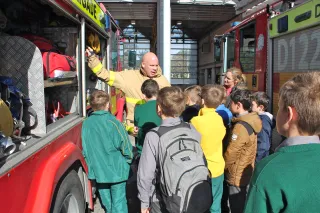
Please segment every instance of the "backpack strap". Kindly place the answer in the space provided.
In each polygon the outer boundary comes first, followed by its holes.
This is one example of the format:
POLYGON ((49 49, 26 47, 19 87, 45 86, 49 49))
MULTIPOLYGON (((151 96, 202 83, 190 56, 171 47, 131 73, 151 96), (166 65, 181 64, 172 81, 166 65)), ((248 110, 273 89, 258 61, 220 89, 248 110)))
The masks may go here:
MULTIPOLYGON (((157 129, 159 130, 155 130, 153 129, 149 130, 149 132, 153 132, 157 134, 159 138, 158 149, 159 152, 160 143, 160 139, 162 135, 163 136, 166 133, 177 128, 181 128, 186 127, 184 128, 188 128, 192 129, 191 128, 190 124, 182 121, 180 124, 173 126, 161 126, 157 129)), ((154 157, 157 163, 157 168, 156 170, 160 169, 159 168, 158 161, 158 157, 154 155, 154 157)))
POLYGON ((244 126, 248 133, 250 135, 254 133, 254 131, 251 125, 244 121, 238 121, 240 122, 236 122, 244 126))
POLYGON ((157 129, 159 130, 150 130, 151 132, 155 132, 159 137, 159 138, 163 135, 172 130, 178 128, 188 128, 192 129, 191 128, 190 124, 182 121, 180 124, 173 126, 161 126, 157 129))

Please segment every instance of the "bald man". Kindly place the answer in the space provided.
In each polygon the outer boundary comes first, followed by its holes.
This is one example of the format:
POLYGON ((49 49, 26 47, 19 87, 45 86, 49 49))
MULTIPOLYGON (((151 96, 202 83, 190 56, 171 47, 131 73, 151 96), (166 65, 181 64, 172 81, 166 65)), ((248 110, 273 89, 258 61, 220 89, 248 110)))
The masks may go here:
POLYGON ((93 72, 100 78, 106 81, 109 86, 113 86, 121 90, 125 93, 126 99, 126 104, 128 113, 127 116, 127 122, 129 132, 133 132, 134 109, 136 105, 144 103, 143 99, 143 95, 141 91, 141 87, 144 81, 151 78, 158 83, 160 88, 162 88, 171 85, 166 78, 162 75, 162 71, 159 65, 159 62, 157 57, 154 53, 150 52, 146 53, 143 57, 141 64, 140 70, 123 71, 119 72, 109 71, 104 68, 99 60, 96 55, 94 55, 91 48, 87 48, 86 52, 88 56, 88 65, 93 72))

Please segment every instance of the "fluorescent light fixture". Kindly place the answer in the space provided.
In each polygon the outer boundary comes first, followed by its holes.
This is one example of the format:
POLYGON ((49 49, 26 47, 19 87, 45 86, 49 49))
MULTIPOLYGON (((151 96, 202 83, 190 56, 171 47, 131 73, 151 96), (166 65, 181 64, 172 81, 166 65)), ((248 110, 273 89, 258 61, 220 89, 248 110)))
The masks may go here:
POLYGON ((179 0, 178 3, 194 3, 194 1, 192 0, 179 0))
POLYGON ((222 0, 194 0, 194 3, 199 4, 216 5, 222 4, 225 2, 222 0))
POLYGON ((131 25, 135 25, 136 24, 135 20, 131 20, 131 25))
POLYGON ((225 3, 226 4, 232 5, 236 5, 236 3, 234 1, 230 0, 226 0, 225 3))
POLYGON ((182 21, 177 21, 177 25, 182 25, 182 21))

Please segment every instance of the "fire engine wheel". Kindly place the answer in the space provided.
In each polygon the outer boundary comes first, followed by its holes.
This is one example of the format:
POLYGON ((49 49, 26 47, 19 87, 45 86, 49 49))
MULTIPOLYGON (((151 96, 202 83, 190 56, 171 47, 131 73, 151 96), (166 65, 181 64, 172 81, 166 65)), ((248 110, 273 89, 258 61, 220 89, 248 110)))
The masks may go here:
POLYGON ((53 202, 52 201, 51 213, 85 213, 85 204, 83 188, 79 178, 77 174, 74 170, 72 170, 65 176, 56 192, 55 195, 53 202))

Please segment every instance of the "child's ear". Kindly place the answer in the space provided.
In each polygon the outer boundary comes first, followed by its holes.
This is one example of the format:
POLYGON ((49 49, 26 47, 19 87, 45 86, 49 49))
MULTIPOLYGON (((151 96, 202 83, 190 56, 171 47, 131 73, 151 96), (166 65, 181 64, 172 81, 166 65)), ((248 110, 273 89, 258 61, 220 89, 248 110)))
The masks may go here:
POLYGON ((293 121, 297 121, 298 119, 298 114, 295 108, 290 106, 288 106, 288 111, 287 109, 288 113, 288 122, 293 121))
POLYGON ((204 99, 201 99, 202 106, 204 106, 204 99))
POLYGON ((157 107, 156 109, 157 113, 157 114, 160 118, 162 113, 161 107, 157 104, 156 108, 157 107))
POLYGON ((242 103, 241 102, 238 102, 236 103, 237 109, 242 109, 242 103))
POLYGON ((265 107, 262 105, 257 106, 260 108, 260 111, 265 111, 265 107))
POLYGON ((186 96, 186 105, 189 105, 190 103, 190 97, 188 96, 186 96))

